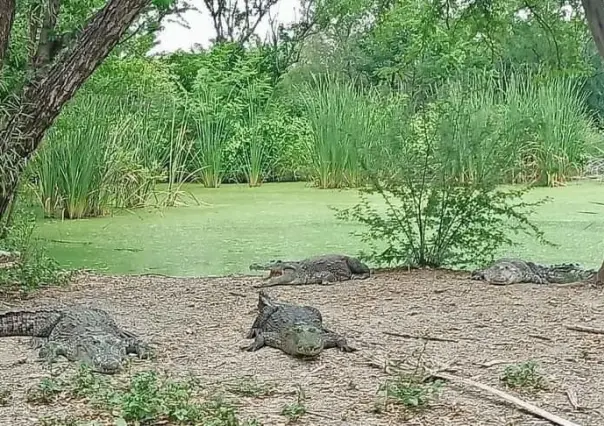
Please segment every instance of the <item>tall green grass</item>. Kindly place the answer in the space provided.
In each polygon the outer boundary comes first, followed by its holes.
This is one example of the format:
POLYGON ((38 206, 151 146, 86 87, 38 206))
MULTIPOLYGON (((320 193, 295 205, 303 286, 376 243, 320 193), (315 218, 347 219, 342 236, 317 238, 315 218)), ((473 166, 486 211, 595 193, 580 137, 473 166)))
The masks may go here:
POLYGON ((586 152, 596 138, 595 129, 585 109, 585 101, 577 81, 566 77, 542 77, 530 72, 518 72, 501 81, 488 74, 477 75, 463 82, 453 81, 443 88, 439 101, 439 112, 434 120, 439 129, 436 139, 450 169, 449 174, 462 182, 490 179, 499 183, 525 183, 554 186, 580 174, 586 152))
MULTIPOLYGON (((50 130, 40 151, 34 159, 32 166, 35 170, 36 180, 34 191, 47 216, 59 216, 67 218, 78 218, 101 215, 105 213, 111 197, 111 179, 115 177, 114 158, 116 139, 112 134, 108 123, 101 120, 91 121, 82 117, 82 123, 77 122, 75 116, 82 112, 79 108, 68 112, 66 120, 62 123, 50 130)), ((106 112, 106 106, 90 98, 82 98, 79 106, 93 116, 103 117, 106 112)))
POLYGON ((199 90, 196 94, 195 98, 190 100, 192 119, 194 124, 193 128, 194 138, 194 155, 193 160, 201 183, 208 188, 218 188, 222 183, 225 173, 224 150, 230 136, 231 130, 228 113, 223 107, 218 96, 210 90, 199 90))
POLYGON ((47 217, 78 218, 97 216, 105 214, 112 208, 124 208, 139 207, 145 204, 154 190, 156 182, 163 178, 165 134, 157 123, 158 115, 142 104, 133 112, 128 99, 114 96, 83 95, 77 97, 63 112, 56 124, 48 133, 41 149, 34 158, 30 167, 34 177, 32 186, 37 199, 47 217))
MULTIPOLYGON (((218 188, 225 178, 245 179, 251 187, 261 185, 274 170, 283 165, 283 150, 288 149, 287 165, 302 171, 320 188, 356 187, 366 182, 364 168, 367 164, 395 173, 388 159, 405 154, 410 145, 427 144, 437 152, 430 157, 446 168, 446 175, 460 182, 525 183, 556 185, 580 173, 587 151, 595 152, 602 142, 585 110, 585 99, 576 80, 528 72, 516 72, 503 79, 485 73, 449 81, 441 86, 430 103, 413 105, 403 89, 367 88, 331 74, 316 76, 295 90, 301 113, 294 118, 304 124, 305 137, 290 137, 298 131, 283 124, 284 109, 277 114, 264 104, 247 104, 239 99, 225 100, 209 89, 197 91, 190 99, 159 99, 133 95, 80 95, 64 110, 31 163, 32 185, 38 201, 47 216, 73 218, 101 215, 113 208, 136 208, 148 203, 158 181, 168 181, 168 194, 161 203, 174 206, 185 181, 197 180, 207 187, 218 188)), ((270 102, 273 108, 288 104, 275 96, 270 102)))
MULTIPOLYGON (((250 187, 257 187, 262 185, 265 171, 268 169, 271 158, 271 152, 264 139, 261 127, 263 123, 262 119, 265 112, 265 106, 249 103, 246 111, 243 125, 246 129, 239 134, 244 136, 244 140, 240 141, 241 147, 241 153, 240 164, 244 177, 250 187)), ((251 93, 246 96, 247 99, 253 99, 258 98, 253 93, 256 89, 253 85, 246 89, 251 93)))
POLYGON ((303 102, 306 117, 309 121, 312 131, 312 137, 307 147, 310 161, 308 174, 319 188, 329 188, 352 187, 359 185, 363 181, 362 164, 362 156, 374 143, 378 142, 380 126, 379 112, 375 100, 376 94, 372 91, 359 89, 350 81, 343 81, 332 75, 313 77, 312 83, 307 83, 300 88, 299 94, 303 102))

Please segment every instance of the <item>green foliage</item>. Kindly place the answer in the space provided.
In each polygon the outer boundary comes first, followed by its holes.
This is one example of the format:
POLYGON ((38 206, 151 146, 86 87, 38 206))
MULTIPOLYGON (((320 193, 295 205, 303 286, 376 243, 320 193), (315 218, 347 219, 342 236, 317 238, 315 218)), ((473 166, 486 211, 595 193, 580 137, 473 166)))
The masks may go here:
POLYGON ((334 76, 318 77, 312 84, 307 84, 301 88, 299 96, 303 99, 306 116, 312 130, 311 138, 308 140, 309 168, 308 174, 320 188, 355 187, 364 180, 360 168, 361 157, 364 151, 371 148, 371 144, 376 142, 380 123, 378 104, 372 93, 367 95, 351 83, 341 81, 334 76))
POLYGON ((296 393, 296 401, 291 403, 286 404, 282 407, 281 414, 287 418, 289 422, 295 422, 307 413, 307 409, 304 403, 306 397, 301 387, 299 387, 296 393))
POLYGON ((226 172, 225 150, 232 131, 230 114, 223 107, 225 99, 211 89, 204 89, 198 88, 188 104, 191 106, 194 125, 192 132, 194 136, 194 163, 197 168, 201 182, 208 188, 216 188, 220 186, 226 172))
MULTIPOLYGON (((47 216, 75 218, 102 215, 114 208, 136 208, 150 203, 157 182, 168 181, 169 188, 161 203, 175 205, 185 182, 195 181, 214 189, 227 182, 246 182, 252 187, 271 181, 306 179, 321 188, 358 187, 367 184, 369 177, 361 165, 371 163, 372 172, 385 167, 377 163, 390 155, 405 155, 409 146, 427 150, 426 142, 430 137, 430 160, 442 165, 445 178, 460 184, 449 194, 476 205, 489 200, 475 198, 468 188, 506 183, 558 185, 581 174, 587 154, 597 155, 604 144, 588 114, 604 116, 597 95, 600 65, 586 26, 580 15, 561 20, 559 4, 550 0, 493 4, 478 2, 469 8, 448 2, 376 2, 365 0, 346 2, 329 0, 315 9, 313 18, 315 32, 301 43, 293 35, 305 33, 306 22, 278 30, 279 36, 268 42, 254 44, 218 43, 207 49, 152 57, 144 56, 152 37, 142 36, 140 49, 126 47, 107 58, 58 119, 33 163, 36 195, 47 216), (517 19, 517 11, 530 8, 529 19, 517 19), (393 151, 393 141, 399 141, 400 147, 393 151)), ((28 61, 27 3, 19 7, 1 86, 12 87, 23 78, 28 61)), ((103 2, 89 0, 80 3, 68 0, 62 7, 59 32, 63 34, 79 27, 103 2)), ((433 184, 421 197, 435 200, 443 194, 433 184)), ((159 0, 153 4, 163 12, 175 4, 170 0, 159 0)), ((432 253, 436 263, 444 253, 432 253)))
POLYGON ((61 118, 48 134, 44 146, 39 152, 31 165, 35 178, 34 191, 46 215, 52 217, 80 218, 106 214, 110 207, 132 207, 144 204, 149 196, 160 173, 158 161, 149 152, 157 149, 156 141, 147 139, 140 140, 142 135, 155 137, 144 128, 144 119, 133 125, 133 116, 118 118, 120 107, 119 99, 110 96, 98 97, 88 95, 79 97, 77 101, 64 110, 61 118))
MULTIPOLYGON (((365 230, 355 234, 370 245, 372 251, 361 255, 377 264, 439 267, 444 265, 473 266, 492 259, 501 246, 514 244, 508 231, 526 233, 545 243, 543 233, 528 220, 530 209, 545 202, 525 203, 520 199, 529 189, 503 190, 495 188, 497 181, 486 171, 468 181, 466 174, 459 172, 457 151, 449 148, 451 131, 443 132, 443 128, 451 129, 451 124, 466 122, 466 109, 457 110, 461 117, 452 123, 449 104, 436 104, 414 114, 413 110, 401 104, 396 125, 397 132, 386 133, 384 144, 370 151, 364 166, 370 178, 369 184, 359 189, 361 200, 356 206, 338 211, 338 218, 365 224, 365 230), (369 196, 380 196, 385 202, 385 212, 372 204, 369 196)), ((472 106, 473 99, 467 101, 472 106)))
POLYGON ((412 410, 422 409, 427 407, 429 403, 437 397, 442 387, 442 381, 437 381, 424 383, 416 377, 402 375, 393 379, 387 381, 379 387, 379 392, 381 392, 383 397, 383 405, 387 407, 389 404, 399 405, 412 410))
POLYGON ((538 370, 539 364, 533 361, 528 361, 526 362, 507 366, 504 371, 500 379, 507 387, 516 389, 519 388, 532 391, 542 390, 547 388, 547 383, 544 377, 538 370))
POLYGON ((43 378, 38 384, 28 389, 26 398, 28 403, 39 405, 44 405, 52 403, 56 400, 63 390, 62 384, 59 380, 52 378, 43 378))
POLYGON ((70 277, 69 272, 60 269, 55 260, 47 254, 44 248, 33 236, 36 224, 36 217, 32 211, 18 205, 13 213, 12 218, 6 229, 6 235, 0 239, 0 249, 19 254, 15 264, 6 268, 0 268, 0 290, 7 291, 18 290, 26 292, 46 286, 61 285, 67 283, 70 277))
MULTIPOLYGON (((166 98, 176 98, 178 90, 169 66, 165 62, 155 58, 142 58, 136 57, 116 58, 112 57, 103 62, 87 82, 83 85, 82 90, 88 93, 120 95, 124 98, 135 98, 140 102, 150 99, 159 102, 166 98)), ((133 109, 138 105, 134 104, 133 109)))
POLYGON ((241 421, 232 405, 215 397, 205 398, 201 395, 201 389, 194 380, 179 381, 160 376, 154 371, 142 371, 133 375, 128 382, 118 385, 111 381, 107 377, 96 374, 84 365, 80 365, 75 374, 65 378, 45 378, 28 392, 28 403, 50 404, 58 400, 61 396, 83 401, 101 415, 108 415, 112 417, 116 425, 137 424, 199 424, 221 426, 230 426, 261 425, 256 419, 241 421))

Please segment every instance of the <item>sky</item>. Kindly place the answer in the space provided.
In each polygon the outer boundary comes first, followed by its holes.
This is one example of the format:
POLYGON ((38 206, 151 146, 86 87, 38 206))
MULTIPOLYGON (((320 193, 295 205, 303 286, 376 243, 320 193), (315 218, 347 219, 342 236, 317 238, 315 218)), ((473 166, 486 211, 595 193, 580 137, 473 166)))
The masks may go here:
MULTIPOLYGON (((180 49, 187 50, 196 44, 200 44, 204 47, 209 47, 209 39, 215 36, 215 32, 213 28, 211 17, 204 4, 203 0, 190 0, 190 2, 202 12, 190 11, 183 14, 183 17, 191 28, 186 28, 178 23, 166 20, 164 23, 164 29, 159 33, 158 38, 159 44, 155 47, 151 53, 170 52, 180 49)), ((286 24, 295 21, 299 15, 298 8, 299 4, 297 0, 280 0, 270 11, 271 17, 278 22, 286 24)), ((257 27, 256 33, 262 38, 269 33, 270 26, 266 15, 263 20, 257 27)))

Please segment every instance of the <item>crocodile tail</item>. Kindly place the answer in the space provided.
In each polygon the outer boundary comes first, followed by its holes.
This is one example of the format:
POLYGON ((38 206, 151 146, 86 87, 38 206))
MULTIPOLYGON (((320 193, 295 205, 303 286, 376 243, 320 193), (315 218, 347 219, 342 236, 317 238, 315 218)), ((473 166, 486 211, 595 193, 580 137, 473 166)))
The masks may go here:
POLYGON ((559 264, 555 265, 552 265, 547 272, 549 282, 559 283, 574 282, 593 278, 597 273, 597 271, 592 269, 585 269, 577 264, 559 264))
POLYGON ((273 305, 272 300, 266 291, 262 290, 259 292, 258 309, 259 311, 263 311, 264 307, 273 305))
POLYGON ((0 337, 17 336, 46 337, 49 335, 55 325, 63 315, 62 311, 50 310, 41 310, 39 311, 17 311, 0 314, 0 337))
POLYGON ((354 257, 347 257, 346 261, 352 273, 357 274, 366 274, 370 273, 370 268, 365 264, 358 259, 354 257))

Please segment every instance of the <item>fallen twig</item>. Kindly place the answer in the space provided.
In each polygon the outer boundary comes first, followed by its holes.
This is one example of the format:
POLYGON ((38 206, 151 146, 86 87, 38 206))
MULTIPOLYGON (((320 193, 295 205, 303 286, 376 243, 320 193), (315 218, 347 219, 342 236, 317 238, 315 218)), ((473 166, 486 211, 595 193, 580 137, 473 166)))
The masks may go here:
POLYGON ((564 326, 569 330, 571 330, 581 332, 604 335, 604 329, 599 329, 585 326, 575 325, 566 325, 568 326, 564 326))
POLYGON ((419 339, 434 341, 447 342, 451 342, 456 343, 459 341, 458 340, 443 338, 427 336, 418 336, 409 334, 401 333, 397 333, 393 332, 383 331, 384 334, 396 337, 404 338, 419 339))
POLYGON ((533 334, 528 334, 529 337, 533 338, 547 341, 551 341, 552 339, 546 336, 539 335, 533 334))
POLYGON ((578 410, 582 408, 578 403, 578 399, 576 393, 571 389, 566 389, 565 393, 568 399, 574 410, 578 410))
POLYGON ((522 400, 509 394, 487 385, 475 381, 470 379, 464 378, 443 372, 437 372, 432 374, 433 377, 460 383, 475 387, 495 395, 508 402, 516 405, 532 414, 547 420, 560 426, 581 426, 577 424, 553 414, 538 407, 522 400))
POLYGON ((498 365, 504 364, 508 364, 512 363, 512 361, 502 360, 491 360, 493 361, 489 361, 479 365, 484 368, 489 368, 498 365))

